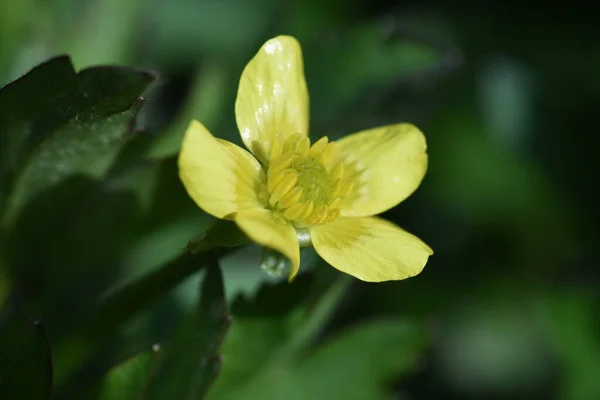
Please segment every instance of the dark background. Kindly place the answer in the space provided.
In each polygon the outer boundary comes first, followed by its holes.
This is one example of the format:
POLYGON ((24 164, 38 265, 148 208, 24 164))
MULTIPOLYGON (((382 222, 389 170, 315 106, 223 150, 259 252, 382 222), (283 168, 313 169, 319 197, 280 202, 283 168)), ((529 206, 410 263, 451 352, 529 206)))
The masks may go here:
MULTIPOLYGON (((240 144, 232 109, 241 69, 267 38, 284 33, 296 36, 302 44, 311 103, 311 136, 336 138, 366 128, 407 120, 420 127, 428 139, 429 171, 420 189, 403 203, 383 215, 423 239, 436 252, 420 275, 406 281, 376 284, 352 281, 322 333, 322 340, 355 325, 367 325, 380 318, 402 319, 426 326, 427 341, 407 371, 386 370, 386 395, 409 399, 600 399, 599 276, 597 248, 600 237, 598 203, 598 114, 600 110, 600 35, 595 10, 583 7, 465 2, 300 1, 94 0, 3 0, 0 15, 0 84, 8 83, 51 56, 68 53, 77 69, 104 63, 155 69, 161 76, 148 92, 138 125, 143 130, 101 176, 75 178, 50 190, 27 210, 29 221, 21 239, 27 246, 17 273, 0 273, 0 301, 9 298, 9 290, 20 275, 26 276, 28 310, 42 318, 52 340, 70 330, 104 291, 154 270, 175 257, 209 220, 187 197, 177 177, 175 162, 179 142, 191 117, 202 120, 214 134, 240 144)), ((170 336, 171 328, 195 300, 196 275, 148 307, 119 346, 170 336)), ((261 283, 278 281, 260 270, 258 249, 248 248, 222 262, 228 299, 232 300, 240 293, 252 298, 261 283)), ((336 280, 339 274, 307 251, 301 271, 313 288, 336 280)), ((77 362, 77 344, 67 341, 55 353, 55 382, 82 371, 77 362)), ((286 289, 270 301, 285 303, 286 289)), ((378 358, 366 360, 377 371, 378 358)))

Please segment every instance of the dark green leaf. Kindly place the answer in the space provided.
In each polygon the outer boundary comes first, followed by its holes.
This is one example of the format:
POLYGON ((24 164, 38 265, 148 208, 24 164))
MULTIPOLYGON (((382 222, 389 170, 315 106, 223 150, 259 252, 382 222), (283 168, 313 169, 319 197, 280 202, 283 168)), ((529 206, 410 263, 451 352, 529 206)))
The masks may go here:
POLYGON ((17 219, 6 243, 6 258, 10 280, 27 292, 26 304, 47 321, 46 327, 53 335, 70 327, 74 322, 89 314, 90 307, 94 307, 100 294, 106 291, 111 282, 119 273, 119 256, 125 243, 131 240, 131 235, 139 217, 136 200, 132 193, 122 190, 113 190, 93 180, 80 177, 73 177, 53 187, 27 204, 17 219), (63 307, 69 303, 69 313, 63 313, 63 307), (77 298, 78 302, 72 303, 71 298, 77 298))
POLYGON ((188 245, 188 250, 193 253, 197 253, 215 247, 234 247, 250 243, 250 239, 240 230, 234 222, 225 220, 214 220, 213 222, 204 233, 190 241, 188 245))
POLYGON ((84 172, 92 176, 101 173, 105 168, 106 162, 110 162, 123 143, 124 135, 131 131, 135 120, 135 116, 141 106, 140 100, 125 111, 99 119, 93 110, 89 112, 82 112, 76 119, 72 119, 63 126, 56 130, 54 135, 41 143, 36 149, 17 178, 8 204, 9 212, 15 212, 32 197, 73 174, 77 172, 84 172))
MULTIPOLYGON (((85 319, 80 322, 79 327, 60 339, 57 348, 62 349, 71 342, 82 340, 93 340, 99 343, 106 339, 107 335, 113 334, 118 328, 144 310, 148 308, 166 293, 190 276, 208 266, 213 264, 222 256, 229 252, 230 248, 221 247, 218 240, 211 239, 210 235, 205 237, 212 245, 195 254, 185 253, 163 267, 136 280, 106 294, 104 298, 96 308, 90 311, 85 319)), ((228 238, 222 238, 227 242, 228 238)))
POLYGON ((132 357, 121 364, 109 370, 103 381, 96 399, 99 400, 133 400, 142 399, 151 378, 158 356, 159 346, 155 346, 152 350, 146 352, 132 357))
POLYGON ((92 319, 87 327, 90 331, 98 333, 109 331, 148 306, 164 293, 170 290, 186 278, 204 268, 225 252, 218 248, 196 255, 185 253, 172 262, 154 272, 111 293, 101 304, 96 312, 92 314, 92 319))
MULTIPOLYGON (((117 174, 111 182, 111 187, 118 185, 135 191, 144 216, 128 242, 126 252, 120 261, 122 266, 120 278, 113 283, 113 287, 119 287, 161 267, 178 257, 189 240, 205 230, 211 218, 192 201, 179 180, 176 159, 165 160, 159 163, 149 163, 140 168, 140 153, 131 160, 131 167, 126 167, 125 174, 112 171, 117 174)), ((128 155, 121 153, 119 157, 122 161, 128 155)), ((129 141, 130 146, 135 141, 129 141)))
MULTIPOLYGON (((212 129, 218 129, 220 120, 225 115, 224 110, 229 111, 233 104, 227 102, 227 90, 231 80, 231 72, 222 64, 207 64, 196 76, 191 90, 182 108, 168 127, 153 142, 145 155, 150 159, 160 159, 174 156, 179 153, 182 140, 188 126, 193 119, 198 119, 206 126, 212 129)), ((222 132, 214 131, 219 137, 223 137, 222 132)))
POLYGON ((162 293, 171 289, 186 278, 210 264, 229 251, 228 249, 247 243, 248 239, 238 230, 233 222, 218 220, 201 237, 190 242, 188 246, 189 252, 183 254, 172 262, 152 273, 115 291, 103 302, 91 326, 93 331, 115 326, 153 301, 162 293))
POLYGON ((304 359, 296 363, 283 364, 278 367, 267 370, 256 378, 251 384, 244 388, 243 395, 231 398, 290 399, 322 398, 331 400, 352 398, 367 399, 384 399, 389 397, 385 389, 386 384, 413 368, 414 364, 424 347, 426 336, 421 328, 413 324, 402 321, 380 321, 363 324, 337 335, 329 340, 304 359))
MULTIPOLYGON (((342 333, 333 338, 302 360, 281 359, 270 365, 253 362, 261 366, 250 381, 241 380, 236 383, 229 379, 227 384, 232 385, 227 391, 222 385, 215 399, 241 399, 245 398, 278 399, 282 398, 291 399, 321 398, 332 399, 361 398, 377 399, 386 397, 386 384, 411 370, 424 347, 425 339, 424 331, 417 326, 401 321, 382 321, 363 325, 342 333)), ((257 328, 256 321, 243 321, 247 332, 253 326, 257 328)), ((228 356, 225 352, 224 365, 226 369, 228 359, 238 359, 234 353, 228 356)), ((275 360, 279 354, 276 348, 270 348, 275 360)), ((268 337, 264 333, 271 330, 264 330, 263 337, 266 343, 268 337)), ((261 343, 253 334, 253 341, 261 343)), ((245 345, 252 348, 250 340, 245 345)), ((272 347, 278 342, 269 342, 272 347)))
POLYGON ((36 400, 49 399, 52 391, 52 359, 50 345, 43 326, 37 321, 30 321, 16 315, 11 315, 10 319, 4 324, 0 323, 0 397, 4 400, 20 400, 27 399, 36 400))
POLYGON ((218 374, 221 362, 218 353, 222 341, 230 322, 224 292, 221 272, 218 264, 213 264, 207 271, 202 285, 200 303, 198 308, 184 323, 174 340, 164 346, 164 356, 161 360, 155 377, 148 388, 148 399, 164 399, 171 398, 185 400, 201 399, 218 374))
POLYGON ((412 367, 416 358, 422 352, 426 339, 424 331, 420 326, 404 321, 378 321, 367 323, 339 333, 315 348, 314 344, 323 333, 324 328, 344 296, 350 280, 342 278, 328 288, 317 299, 316 304, 312 305, 307 300, 312 299, 310 287, 305 286, 301 276, 293 285, 283 284, 265 287, 253 302, 237 301, 234 305, 234 319, 223 348, 223 372, 210 396, 211 399, 240 399, 249 398, 272 399, 286 398, 295 399, 318 398, 334 399, 353 398, 383 398, 386 384, 412 367), (286 302, 285 289, 293 290, 297 283, 305 296, 291 296, 297 300, 283 308, 279 303, 286 302))
POLYGON ((10 223, 20 209, 31 197, 72 174, 83 171, 93 174, 103 170, 104 164, 114 156, 122 144, 124 135, 132 131, 139 106, 138 98, 155 77, 153 73, 117 67, 94 67, 76 73, 68 57, 63 56, 51 60, 35 68, 27 74, 0 90, 0 109, 4 110, 0 117, 0 204, 5 208, 4 223, 10 223), (3 197, 13 192, 8 199, 3 197))
POLYGON ((214 390, 209 393, 210 398, 218 399, 227 398, 233 392, 249 383, 259 371, 258 366, 265 366, 272 362, 277 352, 284 348, 294 333, 294 329, 305 320, 299 321, 295 318, 305 311, 313 282, 312 275, 299 275, 292 285, 286 282, 275 284, 264 284, 254 299, 248 300, 240 295, 232 305, 233 322, 223 348, 223 370, 215 386, 214 390))
POLYGON ((339 281, 318 298, 315 305, 310 304, 313 280, 310 276, 301 276, 291 285, 285 282, 275 285, 264 285, 252 302, 240 298, 233 304, 234 317, 232 327, 224 346, 224 369, 214 391, 210 393, 212 399, 235 398, 243 392, 247 386, 251 386, 265 371, 276 370, 306 353, 311 344, 321 332, 322 327, 337 307, 349 282, 346 278, 339 281))

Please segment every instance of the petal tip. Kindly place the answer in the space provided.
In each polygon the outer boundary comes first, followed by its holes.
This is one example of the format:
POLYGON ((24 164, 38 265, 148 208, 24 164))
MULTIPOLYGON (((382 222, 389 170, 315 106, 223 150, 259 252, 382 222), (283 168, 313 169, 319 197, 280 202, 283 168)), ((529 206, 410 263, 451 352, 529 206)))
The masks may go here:
POLYGON ((288 44, 300 46, 299 41, 293 36, 285 34, 281 34, 274 37, 273 37, 265 42, 265 45, 278 43, 283 45, 284 44, 288 44))
POLYGON ((288 277, 288 282, 289 284, 293 283, 294 279, 295 281, 296 275, 292 275, 292 273, 290 273, 290 275, 288 277))
POLYGON ((299 271, 299 263, 296 264, 293 260, 291 265, 290 272, 288 278, 288 283, 293 283, 297 276, 299 271))
POLYGON ((194 131, 196 130, 205 128, 203 124, 198 120, 196 119, 192 119, 189 124, 187 129, 188 133, 190 131, 194 131))

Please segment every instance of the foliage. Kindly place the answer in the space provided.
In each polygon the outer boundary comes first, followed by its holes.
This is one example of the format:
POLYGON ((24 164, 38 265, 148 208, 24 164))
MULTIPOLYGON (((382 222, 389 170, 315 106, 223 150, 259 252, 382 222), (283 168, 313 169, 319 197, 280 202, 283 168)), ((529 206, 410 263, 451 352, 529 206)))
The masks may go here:
POLYGON ((595 16, 584 9, 540 8, 517 4, 502 9, 484 3, 462 8, 439 1, 402 3, 329 1, 277 2, 272 0, 203 2, 184 0, 160 2, 4 0, 0 14, 0 224, 0 399, 298 399, 313 398, 336 399, 500 399, 544 398, 579 400, 598 399, 598 258, 594 251, 599 239, 595 122, 600 100, 600 63, 595 16), (383 215, 426 241, 436 252, 421 275, 407 280, 374 285, 344 278, 309 249, 303 250, 300 274, 292 285, 260 270, 260 251, 230 223, 213 221, 188 198, 177 176, 176 157, 185 128, 192 117, 202 120, 214 134, 240 144, 233 109, 239 75, 249 58, 267 38, 283 33, 294 35, 302 43, 311 102, 310 131, 333 139, 365 128, 403 121, 415 123, 427 136, 430 165, 422 187, 410 199, 383 215))

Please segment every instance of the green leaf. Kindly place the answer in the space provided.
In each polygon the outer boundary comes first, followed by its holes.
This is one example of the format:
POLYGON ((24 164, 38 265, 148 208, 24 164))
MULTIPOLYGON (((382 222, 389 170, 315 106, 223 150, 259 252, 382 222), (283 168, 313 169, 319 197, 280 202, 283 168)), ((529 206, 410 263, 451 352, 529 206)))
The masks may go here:
POLYGON ((312 283, 310 276, 299 276, 292 285, 285 282, 275 285, 264 285, 254 300, 250 302, 240 297, 234 304, 233 309, 234 318, 232 327, 224 347, 224 368, 222 376, 218 381, 211 398, 235 398, 256 381, 264 371, 276 370, 304 353, 318 334, 337 306, 347 287, 349 280, 344 278, 328 289, 326 293, 318 298, 317 304, 308 309, 312 283))
POLYGON ((145 307, 163 293, 171 289, 191 275, 212 264, 220 257, 226 254, 234 247, 247 243, 249 239, 242 237, 235 224, 229 221, 217 220, 201 239, 196 239, 187 248, 198 247, 192 252, 186 252, 165 266, 141 278, 122 287, 107 295, 96 314, 93 321, 89 327, 92 331, 110 329, 145 307))
POLYGON ((101 175, 123 144, 125 136, 133 130, 136 114, 140 106, 139 97, 155 77, 152 72, 114 67, 92 67, 76 73, 68 57, 63 56, 49 60, 0 90, 0 144, 0 207, 6 202, 3 224, 10 224, 20 209, 36 194, 77 172, 83 172, 95 176, 101 175), (10 197, 4 198, 10 192, 10 197))
POLYGON ((383 398, 385 394, 385 384, 409 370, 423 350, 426 336, 419 325, 402 320, 382 321, 361 324, 337 333, 322 344, 314 346, 347 290, 350 280, 344 277, 331 286, 319 297, 315 304, 311 304, 310 289, 301 275, 293 285, 286 284, 265 286, 253 302, 239 301, 234 305, 232 326, 223 347, 223 372, 209 398, 214 399, 242 399, 249 398, 272 399, 295 399, 318 398, 334 399, 357 398, 383 398), (299 292, 287 297, 285 290, 299 292))
POLYGON ((199 208, 190 198, 179 179, 176 159, 165 160, 159 163, 150 163, 140 166, 140 159, 143 155, 140 147, 131 155, 131 145, 135 145, 134 141, 130 141, 127 148, 119 155, 119 160, 112 170, 124 169, 126 173, 119 173, 111 182, 111 187, 122 186, 137 192, 144 216, 129 239, 124 253, 120 259, 121 271, 119 278, 113 281, 112 288, 119 287, 167 264, 178 257, 190 238, 205 230, 211 218, 199 208), (143 173, 143 169, 151 169, 150 173, 143 173), (123 161, 132 165, 123 165, 123 161), (138 176, 131 176, 130 171, 138 176), (125 161, 128 157, 131 161, 125 161), (142 178, 144 182, 140 186, 142 178))
POLYGON ((167 265, 107 295, 98 308, 91 316, 92 318, 86 328, 90 331, 98 333, 110 331, 135 314, 147 307, 161 296, 161 294, 170 290, 186 278, 202 269, 225 252, 218 248, 196 255, 185 253, 167 265))
POLYGON ((294 329, 304 321, 298 321, 298 316, 304 313, 313 280, 310 275, 299 275, 292 285, 286 282, 275 284, 264 284, 259 291, 255 298, 250 301, 240 295, 232 305, 233 322, 223 347, 223 370, 213 389, 209 394, 210 399, 227 399, 254 379, 259 370, 258 366, 264 367, 270 364, 286 345, 294 333, 294 329))
POLYGON ((220 220, 216 219, 211 223, 206 231, 199 236, 191 240, 188 245, 188 250, 193 253, 197 253, 215 247, 234 247, 250 243, 250 239, 240 230, 234 222, 225 220, 220 220))
POLYGON ((5 243, 7 275, 15 286, 27 292, 26 305, 44 317, 47 328, 53 335, 66 329, 89 314, 90 309, 97 304, 97 297, 106 290, 110 283, 119 272, 119 258, 122 253, 123 243, 128 243, 139 218, 136 199, 130 191, 109 189, 104 185, 90 179, 77 176, 61 182, 27 204, 15 222, 5 243), (64 313, 63 305, 71 303, 73 298, 79 299, 69 306, 69 313, 64 313))
MULTIPOLYGON (((209 234, 205 238, 212 244, 196 254, 184 253, 166 265, 138 279, 132 281, 105 294, 96 307, 92 309, 78 322, 78 326, 56 340, 55 345, 55 351, 57 359, 62 359, 63 355, 68 354, 72 343, 88 342, 96 344, 80 355, 82 362, 85 357, 91 356, 89 352, 102 346, 125 324, 145 310, 149 309, 154 303, 186 279, 205 268, 212 265, 222 256, 231 251, 234 247, 227 247, 209 234)), ((60 382, 67 382, 74 371, 68 368, 56 372, 60 382)), ((229 235, 222 238, 226 242, 230 239, 229 235)), ((235 228, 235 224, 227 226, 235 228)), ((228 224, 227 220, 222 223, 228 224)))
POLYGON ((37 321, 33 322, 13 314, 6 325, 2 324, 0 314, 0 394, 3 400, 42 399, 50 399, 52 390, 52 358, 49 342, 42 324, 37 321))
POLYGON ((305 358, 296 363, 283 364, 275 368, 270 369, 256 379, 244 389, 244 394, 238 398, 282 399, 297 400, 311 398, 319 398, 335 400, 352 398, 381 399, 389 398, 385 385, 411 370, 424 347, 425 337, 423 330, 419 326, 400 320, 376 321, 359 325, 336 335, 305 358))
POLYGON ((100 400, 132 400, 141 399, 147 388, 157 361, 159 354, 160 346, 154 346, 152 350, 137 355, 132 357, 108 371, 102 383, 99 391, 95 399, 100 400))
POLYGON ((230 323, 225 297, 221 272, 219 267, 216 263, 207 270, 202 286, 199 308, 184 322, 182 327, 172 342, 164 345, 164 354, 159 363, 157 372, 148 389, 148 400, 169 398, 185 400, 200 399, 207 391, 219 372, 220 366, 219 348, 230 323))

